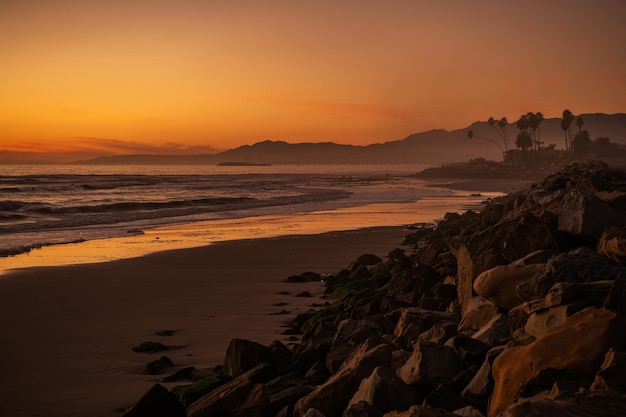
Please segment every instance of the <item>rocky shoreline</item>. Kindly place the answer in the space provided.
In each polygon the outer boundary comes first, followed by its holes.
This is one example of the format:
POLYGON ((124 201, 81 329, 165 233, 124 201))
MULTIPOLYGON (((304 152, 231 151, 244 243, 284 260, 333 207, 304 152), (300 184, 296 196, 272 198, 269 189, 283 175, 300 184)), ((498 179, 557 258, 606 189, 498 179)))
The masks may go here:
MULTIPOLYGON (((626 275, 626 174, 598 161, 572 163, 539 181, 529 189, 489 201, 480 213, 448 214, 435 228, 423 227, 405 238, 406 249, 392 250, 386 259, 364 254, 336 275, 324 277, 325 291, 331 301, 294 318, 285 332, 293 340, 263 345, 250 340, 232 339, 222 366, 200 371, 191 368, 165 378, 163 382, 180 381, 172 390, 156 383, 124 416, 149 416, 408 417, 498 416, 503 417, 560 415, 575 416, 626 416, 626 275)), ((319 275, 308 273, 299 278, 304 281, 320 279, 319 275)))

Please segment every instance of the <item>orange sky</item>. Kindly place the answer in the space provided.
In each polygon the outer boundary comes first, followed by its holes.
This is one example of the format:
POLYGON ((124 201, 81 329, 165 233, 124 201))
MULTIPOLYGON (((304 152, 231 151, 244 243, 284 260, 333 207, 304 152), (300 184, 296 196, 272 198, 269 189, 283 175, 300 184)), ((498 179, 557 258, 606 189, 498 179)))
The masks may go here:
POLYGON ((268 139, 277 140, 365 144, 400 139, 412 133, 435 128, 460 129, 477 120, 505 116, 512 120, 529 111, 540 111, 547 117, 558 117, 566 107, 577 113, 601 112, 610 113, 626 112, 626 2, 619 0, 471 0, 341 0, 296 1, 292 0, 101 0, 0 0, 0 150, 103 153, 191 153, 212 152, 268 139))

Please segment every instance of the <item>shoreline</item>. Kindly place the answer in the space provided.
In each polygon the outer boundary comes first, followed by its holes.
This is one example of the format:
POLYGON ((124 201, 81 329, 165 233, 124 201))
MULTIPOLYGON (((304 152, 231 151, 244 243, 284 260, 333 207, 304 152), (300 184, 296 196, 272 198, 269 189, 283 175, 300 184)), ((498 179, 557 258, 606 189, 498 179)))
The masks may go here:
MULTIPOLYGON (((287 276, 306 272, 337 273, 365 252, 384 257, 392 250, 401 247, 404 237, 411 233, 402 226, 386 226, 344 231, 229 240, 187 248, 158 251, 136 257, 104 262, 11 270, 0 278, 0 292, 6 300, 0 304, 0 330, 8 342, 0 345, 0 354, 5 360, 4 377, 0 384, 0 414, 11 416, 36 416, 47 417, 71 415, 115 417, 131 405, 152 385, 171 372, 156 376, 142 375, 140 371, 147 363, 164 355, 168 356, 176 366, 173 371, 187 366, 208 367, 221 363, 231 338, 246 338, 266 345, 277 339, 286 342, 288 336, 280 335, 281 327, 292 317, 307 310, 312 303, 322 302, 323 285, 319 283, 286 283, 287 276), (179 348, 155 354, 138 354, 130 348, 145 341, 155 341, 179 348), (173 337, 156 336, 155 331, 178 330, 173 337), (299 298, 294 293, 309 290, 314 297, 299 298), (277 314, 285 308, 289 314, 277 314)), ((425 213, 432 220, 445 214, 439 208, 442 202, 433 202, 412 213, 414 220, 425 213)), ((501 183, 490 188, 482 179, 482 192, 503 192, 501 183)), ((356 213, 368 221, 367 213, 356 213)))
POLYGON ((0 413, 9 416, 117 416, 153 384, 171 372, 161 375, 143 375, 139 372, 145 364, 166 354, 177 366, 174 370, 187 366, 208 367, 221 363, 231 338, 242 337, 264 344, 277 339, 286 342, 288 336, 280 334, 282 327, 290 317, 306 311, 312 303, 319 302, 323 291, 322 283, 285 283, 288 276, 305 272, 336 273, 365 252, 383 256, 401 245, 403 237, 410 232, 400 228, 377 228, 368 230, 222 242, 207 246, 153 253, 145 256, 101 263, 56 267, 31 268, 10 272, 0 283, 0 292, 5 299, 0 308, 0 330, 7 342, 0 345, 0 354, 5 361, 0 389, 0 413), (153 354, 134 353, 130 348, 145 341, 155 341, 179 348, 153 354), (154 333, 167 329, 178 330, 173 337, 158 336, 154 333), (308 298, 294 296, 304 290, 310 291, 314 297, 308 298), (276 314, 285 308, 290 314, 276 314))

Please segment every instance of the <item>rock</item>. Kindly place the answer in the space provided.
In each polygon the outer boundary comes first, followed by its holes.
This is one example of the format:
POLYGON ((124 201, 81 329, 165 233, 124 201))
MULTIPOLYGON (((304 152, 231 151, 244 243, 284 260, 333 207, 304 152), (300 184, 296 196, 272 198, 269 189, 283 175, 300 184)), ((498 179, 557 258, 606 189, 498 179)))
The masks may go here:
POLYGON ((323 413, 316 409, 312 408, 305 413, 303 417, 326 417, 323 413))
POLYGON ((575 303, 573 304, 561 305, 540 310, 534 312, 529 316, 524 328, 527 333, 535 337, 539 337, 543 334, 550 328, 557 326, 565 322, 566 319, 577 312, 589 306, 589 303, 575 303))
POLYGON ((347 409, 343 413, 342 417, 383 417, 383 413, 379 409, 364 401, 359 402, 354 404, 349 405, 347 409))
POLYGON ((466 406, 459 409, 453 410, 453 414, 460 417, 485 417, 485 416, 481 411, 476 408, 472 406, 466 406))
POLYGON ((593 389, 611 389, 623 392, 626 392, 626 352, 622 351, 617 351, 612 348, 606 353, 605 358, 600 370, 596 375, 595 381, 591 387, 593 389))
POLYGON ((424 332, 419 335, 417 340, 420 341, 433 342, 443 344, 445 341, 458 334, 458 320, 445 320, 435 324, 428 330, 424 332))
POLYGON ((543 417, 547 416, 586 417, 593 417, 597 416, 608 417, 623 417, 626 413, 626 399, 622 396, 610 393, 582 393, 577 395, 559 396, 555 398, 549 397, 530 398, 517 402, 498 415, 498 417, 543 417))
POLYGON ((161 373, 167 369, 175 366, 171 359, 166 356, 162 356, 160 359, 149 362, 143 369, 143 373, 149 375, 156 375, 161 373))
POLYGON ((603 231, 612 226, 624 225, 626 221, 626 213, 622 210, 617 209, 594 195, 581 188, 572 188, 566 194, 561 203, 561 208, 558 218, 558 230, 585 241, 595 244, 603 231))
POLYGON ((616 279, 621 274, 626 273, 626 267, 617 265, 590 248, 581 247, 573 250, 568 253, 562 253, 548 261, 543 271, 517 286, 517 294, 525 301, 544 299, 554 284, 559 282, 568 283, 581 283, 616 279))
POLYGON ((167 350, 169 349, 169 347, 159 342, 146 341, 137 346, 131 348, 133 351, 139 353, 154 353, 167 350))
POLYGON ((280 410, 291 405, 295 404, 296 401, 312 392, 316 388, 311 383, 298 372, 291 372, 277 377, 266 383, 265 388, 270 399, 272 410, 280 410))
POLYGON ((472 297, 463 311, 461 321, 458 326, 458 332, 461 333, 468 330, 473 331, 477 331, 492 319, 500 313, 497 305, 483 297, 472 297))
POLYGON ((446 410, 441 409, 429 406, 413 405, 406 411, 392 411, 383 415, 383 417, 459 417, 446 410))
POLYGON ((215 372, 211 374, 192 383, 193 384, 175 386, 172 391, 176 396, 184 407, 187 407, 210 392, 231 380, 231 378, 227 377, 221 373, 215 372))
POLYGON ((605 300, 604 306, 605 308, 616 312, 622 315, 626 315, 626 274, 620 274, 614 281, 612 286, 605 300))
POLYGON ((473 295, 473 281, 482 273, 499 265, 504 265, 510 263, 538 250, 558 250, 558 245, 549 227, 541 220, 529 212, 523 212, 511 218, 506 218, 495 225, 465 238, 450 240, 450 246, 457 260, 458 269, 457 292, 462 309, 464 309, 473 295))
POLYGON ((453 388, 451 384, 441 384, 427 394, 424 400, 424 405, 440 408, 448 411, 452 411, 456 409, 461 408, 467 404, 457 391, 453 388))
POLYGON ((407 270, 394 275, 391 279, 384 287, 388 296, 394 299, 409 305, 416 305, 423 296, 433 296, 431 289, 436 283, 440 281, 440 275, 423 263, 418 263, 407 270))
POLYGON ((412 385, 431 390, 440 384, 451 383, 453 379, 462 369, 462 365, 460 360, 452 348, 434 343, 426 342, 416 342, 414 346, 414 350, 412 354, 404 365, 397 369, 397 375, 407 384, 412 385))
POLYGON ((301 417, 311 408, 315 408, 330 417, 338 416, 342 414, 350 400, 358 389, 362 380, 370 375, 377 366, 390 366, 392 348, 388 345, 379 345, 371 349, 362 348, 346 361, 338 372, 334 374, 331 378, 308 395, 300 399, 296 404, 294 410, 294 417, 301 417))
POLYGON ((381 258, 375 255, 371 254, 363 254, 357 258, 357 262, 367 266, 377 265, 383 261, 381 258))
POLYGON ((270 349, 256 342, 235 338, 229 344, 224 361, 224 374, 231 377, 236 377, 264 362, 271 362, 273 358, 270 349))
POLYGON ((488 400, 492 392, 494 384, 494 380, 492 376, 492 364, 496 357, 504 351, 505 347, 503 346, 498 346, 491 349, 486 353, 485 358, 481 366, 472 379, 460 394, 467 401, 481 410, 486 413, 488 400))
POLYGON ((155 384, 122 416, 127 417, 143 417, 147 416, 162 417, 186 417, 187 415, 184 407, 178 400, 175 395, 159 384, 155 384))
POLYGON ((542 271, 545 266, 545 263, 536 263, 527 265, 515 263, 505 265, 497 266, 480 274, 476 279, 473 284, 474 291, 479 295, 491 301, 505 310, 509 310, 521 304, 524 301, 516 294, 516 287, 538 273, 542 271))
POLYGON ((265 375, 267 371, 267 364, 261 364, 227 383, 209 392, 193 403, 187 409, 187 417, 215 417, 227 415, 257 417, 264 417, 272 414, 269 397, 264 387, 264 383, 270 379, 268 375, 265 375))
POLYGON ((297 294, 296 293, 296 297, 312 297, 312 294, 308 291, 303 291, 297 294))
POLYGON ((626 342, 626 335, 623 331, 626 320, 613 312, 604 309, 588 308, 571 316, 562 325, 549 329, 539 338, 528 345, 509 348, 496 358, 493 364, 494 389, 489 408, 489 416, 495 416, 506 409, 517 400, 516 395, 518 388, 535 376, 540 370, 548 368, 563 369, 594 373, 603 361, 605 353, 612 347, 622 347, 626 342))
POLYGON ((499 314, 494 317, 480 329, 472 335, 472 338, 476 339, 492 347, 498 345, 503 344, 510 338, 508 319, 506 315, 502 314, 499 314))
POLYGON ((385 412, 393 410, 405 410, 418 401, 417 392, 411 387, 406 384, 388 367, 376 367, 371 375, 362 381, 357 391, 349 402, 349 406, 361 402, 365 402, 385 412))
POLYGON ((404 347, 408 347, 411 341, 416 340, 420 334, 429 330, 437 323, 453 321, 458 323, 458 317, 449 313, 413 308, 404 308, 400 310, 400 315, 394 330, 393 334, 404 341, 404 347))
POLYGON ((484 361, 486 353, 490 350, 490 346, 472 337, 461 334, 449 339, 444 345, 453 348, 457 356, 462 362, 465 368, 469 369, 473 373, 475 373, 484 361))
POLYGON ((598 240, 597 249, 598 253, 603 255, 614 261, 623 263, 626 262, 626 227, 614 226, 603 231, 598 240))
POLYGON ((525 310, 523 304, 508 310, 507 317, 509 325, 509 333, 513 336, 515 332, 519 329, 523 329, 528 321, 529 314, 525 310))
POLYGON ((516 393, 516 397, 521 398, 527 398, 531 397, 553 395, 557 392, 561 394, 565 393, 574 394, 587 387, 593 382, 593 375, 583 371, 566 369, 560 369, 546 368, 541 370, 529 380, 519 386, 516 393))
POLYGON ((359 320, 347 319, 340 322, 332 342, 331 347, 326 359, 326 364, 331 374, 336 372, 344 361, 364 342, 369 338, 380 338, 381 335, 393 332, 394 327, 392 322, 384 316, 380 315, 375 315, 363 320, 359 320))
POLYGON ((170 382, 184 380, 194 380, 194 373, 196 370, 194 366, 190 366, 181 369, 177 371, 172 374, 162 378, 161 382, 170 382))

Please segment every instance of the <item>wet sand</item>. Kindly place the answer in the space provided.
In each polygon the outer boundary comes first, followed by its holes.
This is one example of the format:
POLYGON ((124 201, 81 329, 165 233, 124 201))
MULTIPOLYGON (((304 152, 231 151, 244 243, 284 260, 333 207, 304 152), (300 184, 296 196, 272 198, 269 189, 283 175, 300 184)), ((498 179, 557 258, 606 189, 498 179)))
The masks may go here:
POLYGON ((17 270, 0 278, 0 357, 3 363, 0 384, 0 416, 118 416, 162 376, 141 375, 144 364, 165 354, 180 368, 186 366, 207 367, 221 363, 229 341, 235 337, 247 338, 265 344, 277 339, 287 341, 280 328, 290 316, 273 314, 285 309, 292 315, 306 311, 323 293, 322 283, 285 283, 285 277, 307 271, 336 273, 363 253, 373 253, 383 256, 400 245, 408 231, 396 227, 293 237, 232 241, 203 247, 157 253, 137 258, 94 264, 17 270), (179 348, 156 354, 135 353, 130 349, 144 341, 155 341, 179 348), (178 330, 177 334, 169 337, 155 335, 160 330, 178 330), (313 299, 294 296, 305 289, 313 292, 313 299))

